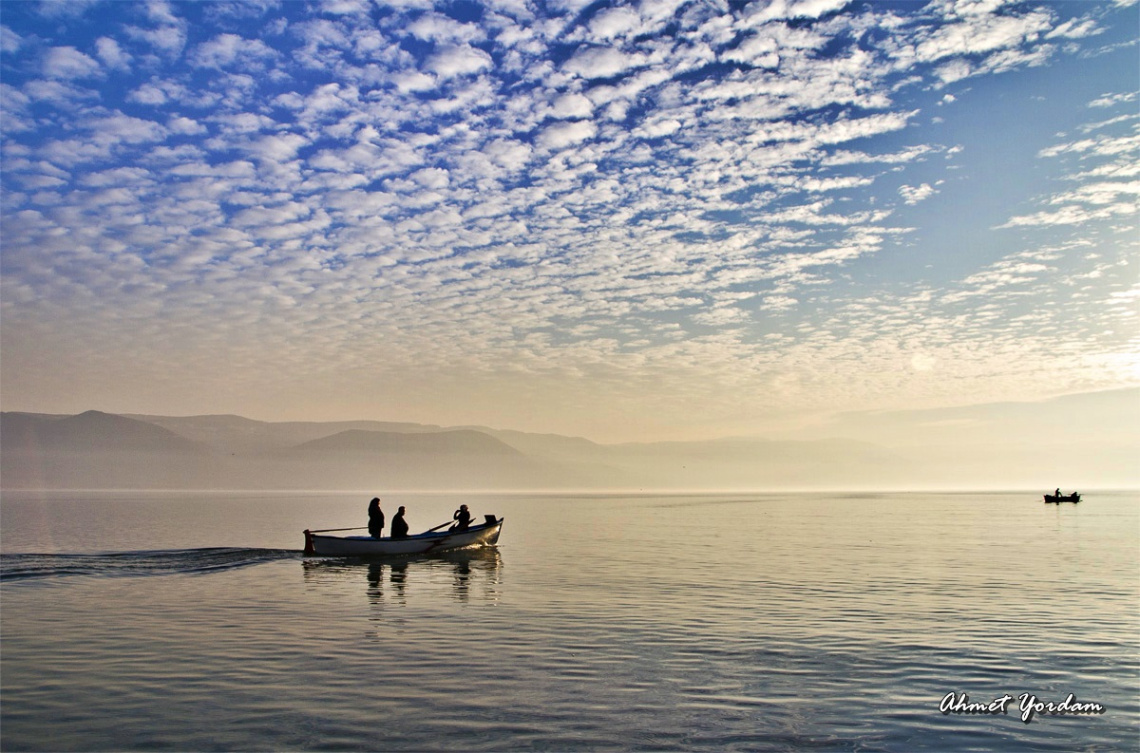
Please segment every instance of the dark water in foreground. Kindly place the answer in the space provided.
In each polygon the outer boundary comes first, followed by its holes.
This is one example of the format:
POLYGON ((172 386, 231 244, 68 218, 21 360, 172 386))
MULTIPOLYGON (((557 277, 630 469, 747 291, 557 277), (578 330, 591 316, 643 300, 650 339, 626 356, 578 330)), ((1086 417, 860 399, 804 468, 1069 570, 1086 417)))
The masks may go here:
POLYGON ((3 582, 0 586, 0 749, 19 750, 674 750, 693 751, 1136 750, 1140 725, 1140 496, 1091 492, 1080 505, 1046 506, 1035 493, 852 495, 824 494, 634 497, 392 495, 385 508, 407 505, 413 531, 445 521, 460 501, 507 518, 499 549, 433 559, 366 563, 301 557, 301 529, 363 525, 367 495, 5 494, 0 507, 3 582), (1019 695, 1056 703, 1068 698, 1104 706, 1103 714, 1037 715, 1023 724, 1019 695), (951 692, 986 705, 1009 694, 1007 714, 942 714, 939 705, 951 692))

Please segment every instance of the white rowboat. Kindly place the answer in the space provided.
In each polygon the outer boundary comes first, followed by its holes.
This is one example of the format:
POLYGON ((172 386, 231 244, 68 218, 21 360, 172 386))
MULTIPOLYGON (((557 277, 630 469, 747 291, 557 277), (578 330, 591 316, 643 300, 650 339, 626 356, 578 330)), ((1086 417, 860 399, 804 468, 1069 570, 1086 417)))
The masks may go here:
POLYGON ((467 548, 492 546, 496 544, 501 530, 503 519, 488 515, 485 523, 462 530, 431 531, 403 538, 374 538, 370 536, 327 536, 318 531, 305 531, 305 554, 322 556, 367 557, 405 555, 421 555, 467 548))

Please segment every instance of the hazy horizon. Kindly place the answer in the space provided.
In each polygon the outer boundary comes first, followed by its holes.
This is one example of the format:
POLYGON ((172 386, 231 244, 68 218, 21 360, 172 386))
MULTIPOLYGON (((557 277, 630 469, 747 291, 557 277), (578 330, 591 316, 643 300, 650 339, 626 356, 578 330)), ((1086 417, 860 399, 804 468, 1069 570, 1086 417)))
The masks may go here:
POLYGON ((4 412, 0 435, 5 489, 304 489, 396 491, 654 491, 726 492, 812 490, 906 490, 1053 489, 1079 490, 1139 488, 1140 390, 1121 390, 1039 403, 1012 403, 947 411, 847 416, 829 427, 834 433, 811 438, 731 437, 703 441, 602 444, 581 437, 521 432, 508 427, 450 426, 363 421, 271 423, 233 415, 175 417, 132 414, 122 417, 93 410, 72 416, 4 412), (1123 431, 1106 432, 1104 415, 1121 418, 1123 431))
POLYGON ((760 436, 787 440, 849 437, 960 463, 964 476, 1004 461, 1031 469, 1077 454, 1090 470, 1139 459, 1140 349, 1136 182, 1140 91, 1137 0, 1079 2, 774 0, 713 5, 695 2, 520 2, 110 3, 94 1, 6 3, 0 25, 0 350, 0 403, 6 412, 177 415, 232 414, 268 422, 365 420, 468 426, 586 438, 605 445, 760 436))

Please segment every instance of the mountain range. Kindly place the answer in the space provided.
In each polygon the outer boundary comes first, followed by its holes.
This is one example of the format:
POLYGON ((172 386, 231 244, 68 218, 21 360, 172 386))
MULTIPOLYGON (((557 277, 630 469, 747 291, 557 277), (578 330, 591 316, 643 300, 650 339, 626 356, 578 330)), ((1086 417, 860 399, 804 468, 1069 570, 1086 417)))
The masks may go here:
POLYGON ((869 480, 891 462, 894 455, 880 446, 850 441, 780 442, 744 439, 714 441, 602 445, 580 438, 473 427, 450 427, 388 422, 261 422, 230 415, 182 417, 112 414, 90 411, 73 416, 8 412, 0 413, 0 485, 7 489, 104 489, 108 488, 433 490, 733 488, 752 488, 800 483, 818 471, 819 458, 826 457, 833 473, 841 467, 849 480, 869 480))
MULTIPOLYGON (((1106 443, 1103 433, 1087 426, 1082 436, 1070 432, 1064 442, 1034 445, 1031 436, 1019 444, 1015 414, 1041 421, 1042 409, 1012 410, 1002 403, 1003 423, 988 426, 974 414, 975 434, 963 434, 963 418, 919 414, 923 426, 934 426, 946 445, 867 442, 848 438, 784 440, 736 437, 706 441, 601 444, 582 438, 479 427, 369 421, 327 422, 262 422, 234 415, 164 416, 89 411, 76 415, 0 412, 0 489, 255 489, 392 491, 403 490, 696 490, 977 488, 1013 488, 1062 485, 1134 486, 1138 478, 1135 430, 1106 443)), ((1130 410, 1138 403, 1136 390, 1090 398, 1078 405, 1130 410)), ((899 434, 904 418, 890 413, 878 423, 899 434)), ((1056 409, 1074 413, 1074 399, 1053 401, 1056 409)), ((847 422, 869 423, 874 417, 861 414, 847 422)))

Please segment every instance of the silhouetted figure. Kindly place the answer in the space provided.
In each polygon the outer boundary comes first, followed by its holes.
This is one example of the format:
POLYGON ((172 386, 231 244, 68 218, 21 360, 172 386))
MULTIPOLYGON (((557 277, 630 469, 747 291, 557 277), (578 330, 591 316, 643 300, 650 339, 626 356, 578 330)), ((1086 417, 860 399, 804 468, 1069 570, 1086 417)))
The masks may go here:
POLYGON ((453 514, 453 519, 457 521, 456 525, 452 529, 462 531, 467 529, 470 525, 471 515, 465 503, 453 514))
POLYGON ((1061 496, 1061 492, 1060 488, 1057 488, 1055 491, 1055 495, 1056 497, 1060 497, 1061 496))
POLYGON ((408 534, 408 526, 404 518, 405 510, 404 506, 400 506, 397 513, 393 518, 390 531, 391 537, 395 539, 402 538, 406 538, 408 534))
POLYGON ((384 514, 380 507, 380 498, 373 498, 369 504, 368 511, 369 519, 368 526, 369 534, 374 538, 381 538, 385 520, 384 514))

